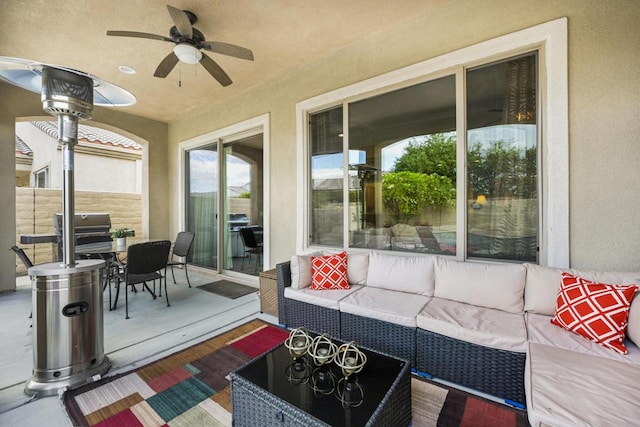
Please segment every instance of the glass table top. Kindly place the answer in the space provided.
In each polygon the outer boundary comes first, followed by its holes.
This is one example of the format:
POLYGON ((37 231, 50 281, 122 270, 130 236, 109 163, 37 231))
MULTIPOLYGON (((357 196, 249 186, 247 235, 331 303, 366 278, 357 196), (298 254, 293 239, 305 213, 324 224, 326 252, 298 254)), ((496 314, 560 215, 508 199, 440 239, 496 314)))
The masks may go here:
MULTIPOLYGON (((333 362, 326 365, 316 366, 309 354, 295 360, 284 345, 280 345, 234 372, 241 377, 318 419, 333 426, 353 426, 366 424, 391 388, 406 362, 368 350, 361 350, 366 354, 367 362, 362 371, 346 380, 340 368, 333 362)), ((343 342, 333 340, 339 346, 343 342)))

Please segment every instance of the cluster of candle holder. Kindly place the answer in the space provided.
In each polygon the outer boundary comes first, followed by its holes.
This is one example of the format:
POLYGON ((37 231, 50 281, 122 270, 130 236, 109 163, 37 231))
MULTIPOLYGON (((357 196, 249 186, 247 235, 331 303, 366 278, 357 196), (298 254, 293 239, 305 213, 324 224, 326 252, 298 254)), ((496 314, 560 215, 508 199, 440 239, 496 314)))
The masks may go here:
POLYGON ((334 343, 330 335, 325 333, 312 338, 306 328, 301 327, 292 330, 284 343, 293 359, 292 363, 287 366, 286 371, 288 381, 293 384, 303 384, 308 383, 314 394, 327 395, 334 393, 344 407, 357 407, 363 402, 364 392, 354 374, 361 372, 367 361, 367 357, 352 340, 339 346, 334 343), (343 376, 339 381, 329 366, 332 362, 341 369, 343 376))

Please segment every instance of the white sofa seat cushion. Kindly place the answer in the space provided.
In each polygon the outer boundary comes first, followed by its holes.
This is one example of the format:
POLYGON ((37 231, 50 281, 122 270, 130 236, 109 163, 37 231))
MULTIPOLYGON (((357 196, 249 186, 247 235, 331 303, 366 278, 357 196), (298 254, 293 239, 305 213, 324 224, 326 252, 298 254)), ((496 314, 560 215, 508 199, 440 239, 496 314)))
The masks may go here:
POLYGON ((287 286, 284 290, 284 296, 291 299, 331 309, 338 310, 339 308, 339 301, 362 287, 359 285, 353 285, 350 289, 338 290, 313 290, 309 288, 295 289, 287 286))
POLYGON ((494 309, 486 308, 434 297, 417 316, 417 327, 426 330, 460 340, 492 348, 516 352, 527 352, 527 341, 526 328, 523 314, 510 313, 494 309))
POLYGON ((624 343, 629 353, 625 355, 621 354, 604 347, 579 335, 563 329, 550 323, 552 316, 530 313, 526 313, 526 324, 529 341, 533 343, 542 344, 561 348, 572 351, 591 355, 636 365, 640 369, 640 348, 627 339, 624 343))
POLYGON ((437 257, 435 264, 435 296, 464 303, 491 308, 513 313, 521 313, 524 307, 523 300, 526 270, 522 264, 496 264, 473 262, 463 262, 447 259, 443 257, 437 257))
POLYGON ((409 256, 391 255, 374 252, 371 252, 369 261, 366 286, 396 291, 412 293, 428 296, 433 296, 434 288, 434 261, 436 257, 427 255, 419 256, 409 256))
POLYGON ((375 319, 409 327, 416 327, 416 316, 429 301, 431 297, 420 295, 377 288, 373 288, 365 286, 358 291, 351 294, 339 302, 340 311, 342 312, 375 319))
POLYGON ((528 417, 531 425, 576 426, 637 426, 640 419, 640 405, 638 405, 638 384, 640 384, 640 369, 632 364, 572 351, 557 347, 534 343, 530 343, 525 372, 525 383, 528 417))

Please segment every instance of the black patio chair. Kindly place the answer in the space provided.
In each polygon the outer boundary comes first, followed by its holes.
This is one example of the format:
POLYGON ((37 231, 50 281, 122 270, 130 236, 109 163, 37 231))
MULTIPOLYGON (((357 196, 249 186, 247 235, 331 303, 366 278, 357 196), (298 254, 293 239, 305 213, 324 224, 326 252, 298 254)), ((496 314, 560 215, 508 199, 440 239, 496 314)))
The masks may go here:
POLYGON ((118 297, 121 283, 125 283, 125 300, 126 314, 125 318, 129 320, 128 309, 128 292, 127 287, 130 286, 134 289, 134 285, 141 283, 146 290, 156 299, 156 294, 148 287, 147 282, 153 281, 155 290, 155 280, 160 280, 160 290, 162 286, 162 280, 164 277, 167 306, 170 306, 166 285, 166 269, 171 246, 171 242, 167 240, 134 244, 127 248, 127 255, 126 264, 119 264, 120 268, 115 272, 116 284, 116 294, 113 309, 117 308, 118 297))
POLYGON ((113 239, 110 235, 96 235, 92 236, 82 236, 76 237, 76 259, 100 259, 105 261, 106 269, 106 273, 104 277, 103 290, 109 285, 109 301, 111 306, 111 288, 109 284, 114 277, 115 270, 117 267, 116 260, 117 260, 115 252, 110 251, 113 239), (104 244, 105 252, 93 253, 94 248, 91 253, 83 253, 81 248, 85 245, 95 245, 97 244, 104 244))
POLYGON ((195 234, 189 231, 183 231, 178 233, 172 250, 171 257, 168 262, 168 265, 171 269, 172 276, 175 284, 176 282, 173 267, 176 266, 183 266, 189 287, 191 287, 187 270, 188 257, 191 255, 195 234), (181 258, 181 260, 174 260, 175 256, 181 258))
POLYGON ((27 269, 27 270, 32 267, 33 267, 33 264, 22 248, 18 248, 20 247, 14 245, 9 249, 11 250, 15 252, 15 253, 27 269))
MULTIPOLYGON (((249 255, 249 262, 251 259, 251 255, 256 253, 257 257, 255 269, 257 270, 263 251, 263 246, 259 244, 254 233, 254 228, 250 227, 244 227, 239 230, 245 249, 245 253, 249 255)), ((244 267, 244 262, 245 258, 243 257, 241 269, 245 268, 244 267)))
MULTIPOLYGON (((13 245, 10 249, 11 250, 15 252, 15 253, 27 269, 27 270, 32 267, 34 265, 30 259, 26 254, 23 249, 18 247, 18 246, 13 245)), ((33 315, 31 311, 29 318, 32 318, 33 315)))

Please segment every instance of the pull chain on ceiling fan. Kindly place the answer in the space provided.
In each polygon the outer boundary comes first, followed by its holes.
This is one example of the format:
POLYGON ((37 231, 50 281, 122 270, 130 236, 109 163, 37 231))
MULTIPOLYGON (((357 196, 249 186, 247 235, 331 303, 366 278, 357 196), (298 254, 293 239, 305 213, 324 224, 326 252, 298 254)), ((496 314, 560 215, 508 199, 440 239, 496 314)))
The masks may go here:
POLYGON ((206 71, 223 86, 231 85, 232 81, 225 71, 210 57, 201 51, 203 50, 252 61, 254 59, 252 51, 246 48, 232 44, 213 41, 206 41, 204 34, 193 26, 197 21, 197 17, 194 13, 167 5, 168 11, 174 24, 169 31, 169 37, 149 33, 130 31, 107 31, 107 36, 134 37, 168 42, 176 44, 173 49, 160 63, 154 72, 155 77, 164 78, 172 71, 178 62, 190 64, 202 64, 206 71))

